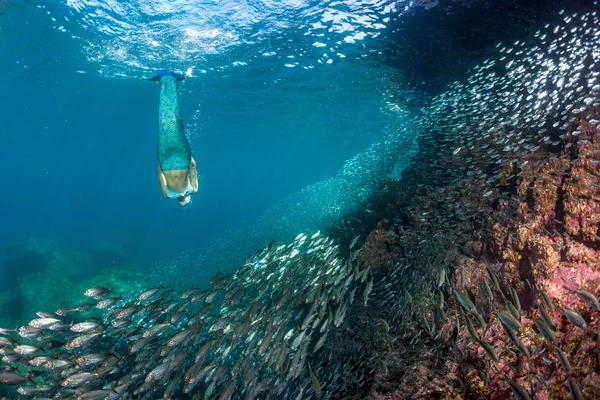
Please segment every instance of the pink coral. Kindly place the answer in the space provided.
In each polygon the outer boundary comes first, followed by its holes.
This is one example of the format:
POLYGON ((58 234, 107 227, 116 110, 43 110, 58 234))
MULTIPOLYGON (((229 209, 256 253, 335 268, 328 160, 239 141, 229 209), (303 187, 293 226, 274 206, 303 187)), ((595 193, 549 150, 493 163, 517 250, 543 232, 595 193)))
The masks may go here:
MULTIPOLYGON (((600 179, 598 169, 600 158, 600 133, 588 120, 599 119, 600 111, 592 108, 592 117, 576 119, 563 137, 564 150, 558 155, 549 153, 542 147, 525 156, 527 160, 516 173, 512 162, 500 173, 500 182, 516 195, 502 197, 496 193, 493 203, 482 197, 472 197, 468 193, 493 193, 476 180, 458 179, 447 186, 424 185, 404 191, 412 195, 397 195, 396 211, 408 216, 409 223, 400 228, 392 226, 393 235, 379 229, 370 235, 363 254, 365 262, 387 268, 398 260, 424 272, 423 260, 428 260, 437 271, 440 263, 453 270, 452 285, 474 301, 475 311, 466 311, 478 337, 474 339, 461 322, 456 344, 450 341, 458 319, 465 322, 464 309, 451 290, 444 290, 446 319, 435 321, 435 339, 416 340, 420 315, 409 315, 396 329, 401 338, 389 351, 379 355, 388 362, 386 374, 378 375, 369 393, 371 398, 386 399, 427 398, 480 398, 503 399, 512 397, 512 390, 506 380, 510 380, 540 400, 568 397, 569 381, 557 347, 567 360, 571 378, 580 387, 585 398, 600 398, 600 350, 597 336, 600 313, 589 306, 577 293, 580 288, 600 297, 600 179), (508 304, 519 305, 521 331, 516 333, 517 343, 507 336, 494 313, 500 311, 506 313, 508 304), (543 320, 542 306, 556 326, 554 344, 543 335, 534 319, 543 320), (563 308, 576 312, 586 321, 587 329, 583 331, 565 316, 563 308), (439 235, 439 226, 451 226, 450 230, 439 235), (416 248, 430 246, 434 254, 416 248), (499 361, 494 363, 490 350, 497 354, 499 361), (519 347, 519 342, 529 352, 527 357, 519 347), (389 382, 397 383, 398 389, 392 390, 389 382), (484 320, 484 327, 475 322, 480 318, 484 320)), ((430 315, 436 308, 434 303, 425 303, 423 315, 430 315)))

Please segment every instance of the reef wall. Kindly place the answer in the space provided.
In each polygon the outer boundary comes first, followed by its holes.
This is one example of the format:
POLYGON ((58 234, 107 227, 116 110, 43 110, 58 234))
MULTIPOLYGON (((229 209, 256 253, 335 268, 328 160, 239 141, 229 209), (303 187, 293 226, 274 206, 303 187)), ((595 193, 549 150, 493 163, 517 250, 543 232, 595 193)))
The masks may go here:
POLYGON ((361 248, 361 261, 373 272, 375 283, 363 322, 378 331, 365 346, 371 348, 378 363, 369 383, 351 393, 349 397, 386 399, 441 398, 503 399, 512 397, 525 399, 600 398, 600 341, 599 332, 600 236, 600 130, 598 23, 597 12, 561 14, 562 24, 546 25, 532 35, 532 40, 496 45, 498 53, 473 69, 466 80, 454 83, 425 110, 420 152, 399 181, 385 182, 379 195, 367 205, 369 211, 337 225, 339 235, 348 238, 344 231, 364 232, 374 217, 378 222, 361 248))

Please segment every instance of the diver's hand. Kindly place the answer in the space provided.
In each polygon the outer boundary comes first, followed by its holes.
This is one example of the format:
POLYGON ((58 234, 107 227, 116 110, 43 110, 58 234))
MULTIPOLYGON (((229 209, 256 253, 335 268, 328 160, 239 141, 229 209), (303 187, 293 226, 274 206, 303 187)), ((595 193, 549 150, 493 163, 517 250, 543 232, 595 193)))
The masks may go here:
POLYGON ((191 176, 197 176, 196 163, 192 156, 191 160, 190 169, 189 171, 191 176))
POLYGON ((192 188, 192 193, 196 193, 198 190, 198 176, 196 168, 196 163, 192 156, 191 160, 190 171, 191 182, 192 188))

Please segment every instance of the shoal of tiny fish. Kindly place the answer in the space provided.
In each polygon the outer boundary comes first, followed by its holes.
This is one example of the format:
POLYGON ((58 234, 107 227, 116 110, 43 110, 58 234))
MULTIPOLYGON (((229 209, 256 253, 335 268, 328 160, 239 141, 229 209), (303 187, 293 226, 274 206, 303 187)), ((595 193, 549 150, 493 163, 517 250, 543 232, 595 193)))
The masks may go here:
POLYGON ((222 275, 215 277, 207 290, 191 289, 179 293, 160 287, 151 289, 128 301, 103 287, 91 288, 84 293, 95 301, 72 308, 62 308, 53 313, 39 312, 38 317, 15 332, 3 328, 0 342, 2 360, 0 384, 18 386, 19 394, 58 398, 97 399, 139 398, 250 399, 258 397, 295 398, 305 392, 324 393, 322 387, 335 379, 323 370, 323 360, 327 358, 327 341, 344 320, 348 307, 354 303, 366 303, 374 280, 357 262, 344 262, 334 241, 317 233, 311 236, 299 235, 293 243, 276 247, 272 244, 249 257, 245 265, 232 276, 222 275), (86 314, 97 309, 103 310, 100 317, 86 318, 86 314))

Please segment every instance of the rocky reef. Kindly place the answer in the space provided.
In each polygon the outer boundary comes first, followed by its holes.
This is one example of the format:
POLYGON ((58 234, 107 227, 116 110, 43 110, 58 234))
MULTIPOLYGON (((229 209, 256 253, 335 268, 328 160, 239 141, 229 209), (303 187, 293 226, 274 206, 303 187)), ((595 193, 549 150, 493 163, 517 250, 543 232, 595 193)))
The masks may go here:
POLYGON ((455 399, 531 399, 600 399, 600 338, 599 334, 600 292, 600 113, 597 46, 597 13, 562 15, 565 25, 546 26, 531 36, 531 42, 497 43, 498 54, 473 69, 466 82, 454 82, 445 93, 434 99, 424 119, 419 154, 398 180, 387 181, 361 214, 339 220, 335 235, 348 242, 356 233, 366 237, 360 259, 372 271, 375 282, 367 310, 354 310, 362 316, 360 329, 375 332, 364 337, 362 346, 370 349, 376 363, 369 383, 347 393, 350 398, 394 399, 432 398, 455 399))
POLYGON ((22 241, 12 241, 6 244, 3 266, 0 302, 1 307, 0 320, 3 326, 13 326, 23 322, 40 310, 58 308, 74 300, 73 293, 81 294, 80 285, 88 286, 100 279, 105 281, 110 280, 111 285, 121 287, 126 283, 135 283, 143 275, 134 273, 129 277, 124 277, 122 271, 135 270, 129 261, 130 259, 120 245, 115 243, 99 243, 89 246, 79 246, 60 242, 46 238, 33 237, 22 241), (125 279, 122 283, 121 278, 125 279))
MULTIPOLYGON (((498 181, 493 184, 481 178, 447 177, 448 171, 464 165, 488 166, 489 161, 477 154, 441 158, 439 146, 432 146, 405 172, 403 180, 386 182, 378 199, 374 199, 366 214, 380 218, 377 228, 371 231, 362 247, 361 260, 372 270, 376 281, 364 324, 381 328, 371 344, 379 364, 371 385, 353 396, 381 399, 418 398, 511 398, 561 399, 600 398, 600 339, 599 335, 600 257, 599 209, 600 205, 600 108, 592 107, 581 112, 553 142, 534 144, 516 160, 510 159, 497 167, 498 181)), ((482 138, 476 149, 493 142, 482 138)))

